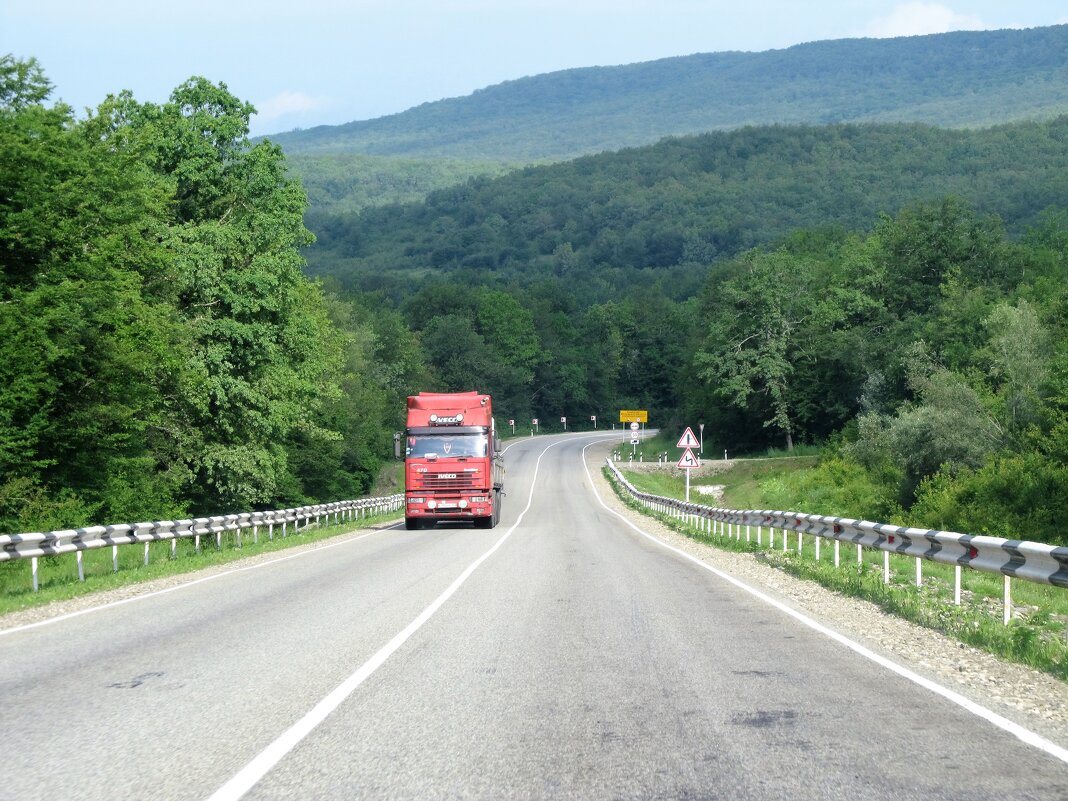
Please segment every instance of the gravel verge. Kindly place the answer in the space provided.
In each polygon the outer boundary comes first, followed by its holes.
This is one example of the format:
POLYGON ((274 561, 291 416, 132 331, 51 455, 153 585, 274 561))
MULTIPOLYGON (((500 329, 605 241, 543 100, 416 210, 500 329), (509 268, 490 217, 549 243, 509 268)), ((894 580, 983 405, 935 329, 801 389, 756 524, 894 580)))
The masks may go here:
POLYGON ((944 635, 885 612, 870 602, 842 595, 813 582, 798 579, 759 560, 754 554, 721 550, 689 538, 624 504, 601 473, 609 448, 593 446, 587 452, 587 462, 598 492, 609 507, 652 535, 780 601, 888 659, 967 698, 1061 746, 1068 749, 1068 684, 1050 675, 994 656, 944 635))

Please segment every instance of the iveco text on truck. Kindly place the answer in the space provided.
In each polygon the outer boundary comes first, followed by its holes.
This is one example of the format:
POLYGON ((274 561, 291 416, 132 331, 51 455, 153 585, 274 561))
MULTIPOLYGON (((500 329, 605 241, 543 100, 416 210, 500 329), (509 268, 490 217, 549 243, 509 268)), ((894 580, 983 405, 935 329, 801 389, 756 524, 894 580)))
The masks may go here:
POLYGON ((433 525, 439 521, 472 521, 476 528, 492 528, 500 519, 501 498, 503 494, 503 466, 493 417, 491 396, 472 391, 460 393, 420 393, 407 399, 407 425, 405 433, 405 528, 415 529, 433 525))

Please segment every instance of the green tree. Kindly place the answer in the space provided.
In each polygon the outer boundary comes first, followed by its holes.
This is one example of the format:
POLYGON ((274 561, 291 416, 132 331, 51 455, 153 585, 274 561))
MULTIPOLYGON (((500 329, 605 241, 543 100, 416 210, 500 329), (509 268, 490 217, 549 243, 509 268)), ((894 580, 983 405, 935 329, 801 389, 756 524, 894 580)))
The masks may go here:
POLYGON ((176 183, 177 217, 169 245, 175 255, 175 282, 178 310, 192 340, 192 356, 182 377, 183 411, 189 424, 179 445, 195 477, 191 490, 195 508, 205 510, 218 503, 228 510, 269 503, 288 479, 285 439, 296 428, 315 435, 314 413, 321 401, 338 393, 335 378, 341 365, 341 349, 325 311, 321 291, 304 280, 299 249, 312 240, 301 219, 307 202, 300 185, 287 176, 282 151, 267 142, 248 146, 248 119, 254 108, 230 95, 226 87, 195 78, 178 87, 163 107, 145 107, 141 123, 155 133, 154 167, 176 183))
POLYGON ((984 322, 990 334, 989 348, 990 375, 1003 404, 1003 423, 1006 429, 1017 433, 1030 426, 1038 423, 1043 403, 1042 393, 1050 376, 1052 344, 1048 330, 1042 325, 1034 308, 1027 301, 1021 300, 1013 307, 1004 302, 998 305, 984 322))
POLYGON ((125 519, 156 516, 177 510, 177 476, 153 456, 153 443, 162 422, 157 399, 182 342, 168 306, 144 294, 144 284, 167 261, 160 241, 165 232, 169 185, 143 166, 137 141, 118 146, 102 134, 99 118, 77 124, 68 106, 44 106, 49 86, 35 62, 14 62, 9 57, 0 62, 0 96, 0 248, 4 256, 0 281, 0 447, 0 482, 22 489, 0 493, 10 500, 0 515, 22 527, 58 521, 49 509, 61 507, 65 525, 82 524, 97 516, 125 519))
POLYGON ((755 251, 743 257, 741 270, 735 278, 718 286, 703 346, 694 359, 699 377, 715 387, 716 394, 743 409, 760 409, 763 426, 780 432, 788 449, 793 449, 797 409, 793 386, 796 361, 805 344, 801 336, 812 311, 816 288, 812 283, 814 272, 812 264, 781 250, 770 253, 755 251))

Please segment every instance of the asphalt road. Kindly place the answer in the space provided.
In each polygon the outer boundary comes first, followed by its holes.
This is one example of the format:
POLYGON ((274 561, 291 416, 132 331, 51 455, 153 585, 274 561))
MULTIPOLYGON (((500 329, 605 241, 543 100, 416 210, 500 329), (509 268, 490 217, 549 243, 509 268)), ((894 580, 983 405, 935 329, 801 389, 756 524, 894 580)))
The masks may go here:
POLYGON ((1068 799, 1068 765, 858 654, 639 534, 598 503, 581 458, 588 436, 523 439, 506 452, 508 498, 501 524, 490 532, 464 528, 411 531, 392 529, 50 625, 0 635, 0 728, 4 749, 0 799, 868 799, 1068 799))

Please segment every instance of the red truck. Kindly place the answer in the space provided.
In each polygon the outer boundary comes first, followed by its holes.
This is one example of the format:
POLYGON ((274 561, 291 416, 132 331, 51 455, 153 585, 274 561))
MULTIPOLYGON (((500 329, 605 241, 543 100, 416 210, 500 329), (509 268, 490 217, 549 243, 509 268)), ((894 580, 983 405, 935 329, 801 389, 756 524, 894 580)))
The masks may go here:
POLYGON ((491 396, 472 391, 460 393, 420 393, 407 399, 407 421, 405 435, 405 528, 414 529, 432 526, 438 521, 471 520, 476 528, 492 528, 499 522, 503 482, 503 466, 492 411, 491 396))

